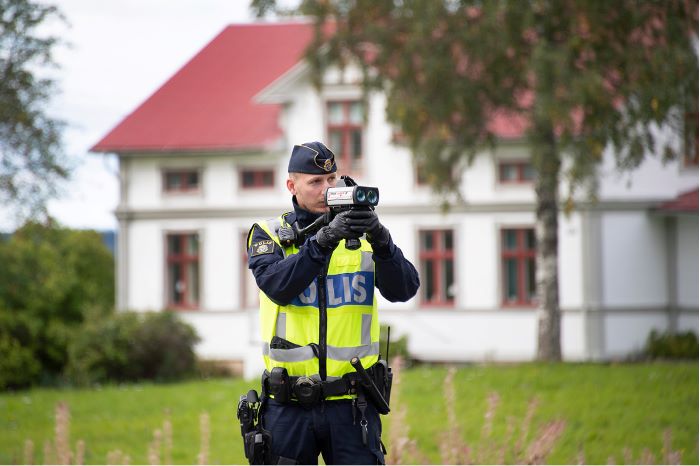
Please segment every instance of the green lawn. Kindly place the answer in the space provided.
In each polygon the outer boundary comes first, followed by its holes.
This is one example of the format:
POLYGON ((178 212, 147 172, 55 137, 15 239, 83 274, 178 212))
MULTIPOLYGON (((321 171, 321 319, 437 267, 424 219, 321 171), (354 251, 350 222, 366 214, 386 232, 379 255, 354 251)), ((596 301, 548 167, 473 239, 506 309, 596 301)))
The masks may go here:
MULTIPOLYGON (((681 451, 683 464, 698 464, 698 363, 624 365, 564 364, 551 366, 534 364, 460 367, 455 377, 457 415, 463 443, 477 449, 497 444, 507 438, 508 424, 515 425, 516 433, 511 437, 515 443, 530 400, 537 397, 538 405, 533 418, 529 442, 546 422, 563 419, 566 427, 547 459, 548 463, 575 463, 581 453, 587 463, 605 464, 611 456, 619 464, 625 462, 623 449, 629 448, 628 458, 639 461, 645 448, 655 455, 654 461, 662 462, 663 431, 671 430, 673 450, 681 451), (488 394, 497 392, 500 399, 493 421, 493 434, 488 438, 482 434, 488 394)), ((131 464, 148 463, 148 449, 154 430, 162 428, 165 418, 171 419, 173 435, 172 459, 174 463, 196 464, 200 445, 200 414, 205 411, 210 417, 209 463, 243 463, 240 434, 235 415, 235 406, 239 395, 256 384, 239 380, 213 380, 163 385, 135 385, 85 390, 39 389, 0 396, 0 463, 22 463, 25 439, 33 441, 35 462, 43 461, 43 444, 54 439, 54 410, 58 401, 66 401, 70 408, 70 438, 73 451, 78 440, 85 440, 85 463, 106 463, 108 452, 118 449, 128 454, 131 464)), ((442 385, 448 369, 441 367, 420 367, 402 373, 401 397, 406 402, 410 436, 424 456, 434 463, 441 463, 439 444, 447 415, 442 385)))

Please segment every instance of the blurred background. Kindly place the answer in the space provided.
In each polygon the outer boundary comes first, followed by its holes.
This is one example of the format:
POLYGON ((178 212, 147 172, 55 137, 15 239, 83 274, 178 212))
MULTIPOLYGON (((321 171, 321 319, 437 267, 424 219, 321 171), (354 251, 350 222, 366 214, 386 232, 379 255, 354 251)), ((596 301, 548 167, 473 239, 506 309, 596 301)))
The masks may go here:
POLYGON ((0 445, 1 463, 242 462, 235 418, 216 411, 231 406, 261 372, 257 285, 247 266, 247 234, 252 224, 292 209, 285 183, 288 158, 294 144, 322 140, 334 151, 340 172, 380 190, 379 218, 422 277, 419 293, 407 303, 391 303, 378 294, 383 340, 391 326, 392 354, 406 371, 392 415, 408 425, 434 392, 447 415, 403 431, 389 416, 392 463, 625 462, 698 463, 698 122, 697 5, 681 2, 506 2, 216 1, 59 1, 0 0, 0 339, 4 445, 0 445), (86 416, 72 424, 84 443, 68 444, 66 415, 69 404, 86 416), (118 421, 139 427, 133 438, 120 438, 118 421), (139 422, 134 396, 152 406, 139 422), (489 424, 502 398, 507 401, 495 427, 489 424), (203 392, 208 400, 189 405, 203 392), (111 404, 119 413, 103 414, 111 404))

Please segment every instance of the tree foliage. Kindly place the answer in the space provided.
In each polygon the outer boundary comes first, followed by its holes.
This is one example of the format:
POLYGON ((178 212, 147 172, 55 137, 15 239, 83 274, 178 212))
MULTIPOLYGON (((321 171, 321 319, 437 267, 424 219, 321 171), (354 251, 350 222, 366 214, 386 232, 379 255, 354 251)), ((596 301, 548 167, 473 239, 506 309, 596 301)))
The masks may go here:
POLYGON ((566 177, 575 183, 587 179, 606 148, 611 146, 621 168, 636 167, 647 153, 662 154, 667 159, 677 155, 682 148, 671 140, 658 138, 658 126, 665 125, 682 136, 685 112, 697 112, 698 89, 697 32, 697 3, 683 0, 655 1, 624 0, 617 2, 578 0, 554 1, 430 1, 304 0, 298 10, 313 17, 319 29, 329 21, 336 25, 334 35, 317 34, 307 53, 316 75, 330 63, 345 63, 351 58, 365 69, 365 85, 387 91, 387 118, 401 128, 416 155, 426 164, 436 190, 457 191, 460 180, 453 168, 480 148, 497 142, 493 125, 495 116, 507 116, 526 130, 528 142, 538 144, 549 130, 559 156, 570 156, 566 177))
MULTIPOLYGON (((545 360, 560 360, 560 316, 558 290, 558 216, 560 209, 559 188, 563 179, 569 182, 569 201, 578 186, 593 179, 606 150, 610 149, 621 169, 636 168, 646 156, 659 154, 667 161, 684 152, 683 140, 697 141, 698 84, 698 5, 690 0, 645 1, 555 0, 302 0, 297 11, 314 19, 315 33, 306 57, 318 86, 327 66, 353 63, 362 67, 364 90, 380 90, 387 95, 387 118, 402 131, 433 188, 447 198, 460 198, 460 178, 464 168, 480 150, 498 144, 496 122, 499 118, 520 129, 536 173, 537 294, 539 303, 538 358, 545 360), (695 116, 688 127, 687 114, 695 116)), ((273 9, 275 0, 256 0, 251 4, 262 16, 273 9)))
POLYGON ((110 252, 104 245, 98 233, 91 231, 78 231, 30 222, 15 232, 10 238, 0 242, 0 342, 0 346, 12 351, 13 359, 8 358, 7 364, 26 364, 27 372, 21 379, 6 385, 13 386, 25 385, 28 374, 34 374, 28 378, 35 382, 39 376, 49 380, 59 375, 64 369, 68 355, 68 346, 76 331, 84 321, 105 316, 112 311, 114 303, 114 261, 110 252))
POLYGON ((68 162, 62 150, 61 133, 63 123, 47 114, 46 105, 55 89, 53 79, 39 76, 41 71, 55 65, 52 59, 52 52, 59 39, 55 37, 38 35, 37 30, 44 22, 61 16, 56 7, 25 0, 0 0, 0 202, 7 208, 12 209, 19 219, 42 216, 46 213, 45 202, 57 192, 57 183, 68 177, 68 162))

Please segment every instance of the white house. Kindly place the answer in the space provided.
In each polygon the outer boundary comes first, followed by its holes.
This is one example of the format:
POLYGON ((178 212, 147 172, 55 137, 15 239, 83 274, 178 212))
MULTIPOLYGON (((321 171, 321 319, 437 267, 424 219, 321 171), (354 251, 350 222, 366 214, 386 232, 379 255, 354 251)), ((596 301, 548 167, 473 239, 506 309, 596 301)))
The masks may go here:
MULTIPOLYGON (((517 361, 533 359, 536 349, 536 308, 534 302, 534 195, 531 169, 520 129, 506 120, 493 121, 501 143, 496 151, 479 155, 463 176, 461 192, 465 202, 442 214, 436 198, 422 182, 407 148, 396 141, 393 129, 385 120, 385 96, 372 93, 364 109, 357 70, 328 71, 321 92, 315 91, 301 55, 311 36, 311 25, 299 22, 228 26, 160 88, 93 147, 92 151, 117 153, 120 163, 121 196, 118 208, 117 307, 123 310, 174 310, 195 327, 203 339, 197 350, 202 357, 239 363, 252 378, 262 366, 257 325, 257 289, 246 262, 245 237, 254 220, 276 216, 292 207, 285 185, 287 160, 293 144, 322 139, 335 151, 341 173, 351 173, 360 183, 381 188, 380 218, 422 277, 418 296, 406 303, 379 302, 381 320, 392 325, 393 334, 408 334, 410 351, 419 359, 435 361, 517 361)), ((599 169, 597 204, 582 200, 569 216, 560 218, 560 295, 562 311, 562 347, 565 360, 603 360, 623 357, 641 348, 650 330, 698 330, 698 152, 666 165, 651 157, 635 172, 618 174, 609 155, 599 169)))

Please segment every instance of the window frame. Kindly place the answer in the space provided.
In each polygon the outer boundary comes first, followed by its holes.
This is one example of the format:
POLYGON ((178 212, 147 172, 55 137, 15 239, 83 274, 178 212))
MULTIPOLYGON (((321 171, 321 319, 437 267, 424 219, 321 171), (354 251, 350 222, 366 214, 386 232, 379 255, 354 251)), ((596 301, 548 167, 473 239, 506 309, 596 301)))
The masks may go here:
POLYGON ((500 291, 500 298, 501 306, 505 308, 522 308, 531 309, 538 307, 537 295, 536 272, 537 266, 536 254, 537 248, 537 240, 534 225, 521 226, 500 226, 498 232, 499 249, 500 291), (506 259, 516 259, 516 265, 517 277, 516 289, 517 299, 514 301, 507 301, 506 296, 508 275, 506 272, 506 259), (528 299, 526 287, 527 263, 527 259, 532 259, 535 267, 535 294, 531 300, 528 299), (506 249, 504 245, 505 241, 505 236, 507 231, 516 231, 516 248, 512 250, 506 249), (527 249, 526 241, 527 231, 532 231, 535 243, 533 249, 527 249))
POLYGON ((161 192, 165 195, 181 195, 200 194, 202 191, 202 172, 201 168, 185 167, 181 168, 161 167, 161 192), (181 187, 177 189, 168 189, 168 175, 172 175, 171 174, 180 176, 181 182, 181 187), (186 183, 183 183, 188 175, 193 173, 197 175, 197 184, 195 188, 190 188, 186 186, 186 183))
MULTIPOLYGON (((433 261, 433 269, 434 289, 439 290, 438 295, 438 300, 433 300, 429 301, 425 300, 423 293, 419 289, 419 305, 423 308, 453 308, 456 306, 457 296, 453 296, 451 299, 446 296, 442 297, 443 283, 444 279, 441 266, 444 260, 449 259, 452 261, 453 286, 457 285, 457 269, 455 261, 456 253, 456 241, 455 228, 446 228, 420 228, 418 231, 418 252, 419 274, 424 269, 423 261, 428 259, 433 261), (423 236, 426 232, 432 234, 435 247, 431 250, 423 250, 423 236), (449 231, 452 235, 452 249, 445 249, 443 233, 449 231)), ((428 277, 421 277, 421 288, 427 285, 424 281, 428 277)))
POLYGON ((246 191, 269 190, 275 189, 276 171, 273 167, 239 167, 238 169, 239 185, 241 190, 246 191), (253 172, 255 181, 254 184, 250 186, 246 186, 244 182, 246 172, 253 172), (269 173, 271 177, 271 184, 267 185, 263 183, 263 178, 266 173, 269 173))
POLYGON ((189 311, 201 309, 202 297, 202 249, 201 233, 196 230, 174 230, 164 232, 164 242, 165 288, 164 286, 166 308, 176 311, 189 311), (195 262, 199 265, 197 266, 198 273, 196 278, 197 282, 197 302, 187 302, 187 291, 183 293, 185 299, 183 303, 176 303, 172 301, 173 290, 170 288, 171 284, 171 264, 178 263, 183 267, 183 275, 185 283, 185 290, 189 289, 192 277, 189 278, 188 265, 195 262), (181 242, 187 243, 187 237, 192 236, 197 236, 197 254, 195 255, 185 252, 175 255, 171 254, 169 249, 170 239, 173 235, 179 237, 181 242))
POLYGON ((506 186, 523 185, 531 185, 534 181, 534 179, 525 179, 525 170, 527 166, 532 167, 532 163, 529 160, 521 159, 515 160, 498 160, 496 164, 496 179, 498 184, 506 186), (515 180, 502 179, 502 171, 504 166, 515 166, 517 172, 517 176, 515 180))
POLYGON ((424 164, 419 163, 414 160, 413 163, 413 173, 414 185, 418 188, 423 188, 430 187, 430 184, 425 174, 424 164))
POLYGON ((339 154, 334 152, 337 159, 336 162, 341 173, 359 177, 362 173, 366 157, 366 125, 364 119, 367 114, 367 103, 358 98, 326 98, 324 107, 326 139, 330 148, 331 133, 335 131, 341 131, 341 142, 342 148, 339 154), (351 137, 354 130, 359 130, 361 134, 361 153, 357 159, 357 164, 353 163, 352 148, 352 141, 351 137), (339 124, 330 122, 330 106, 333 104, 341 104, 343 112, 343 122, 339 124), (351 123, 350 118, 350 107, 356 103, 361 104, 362 110, 363 120, 360 124, 351 123))

